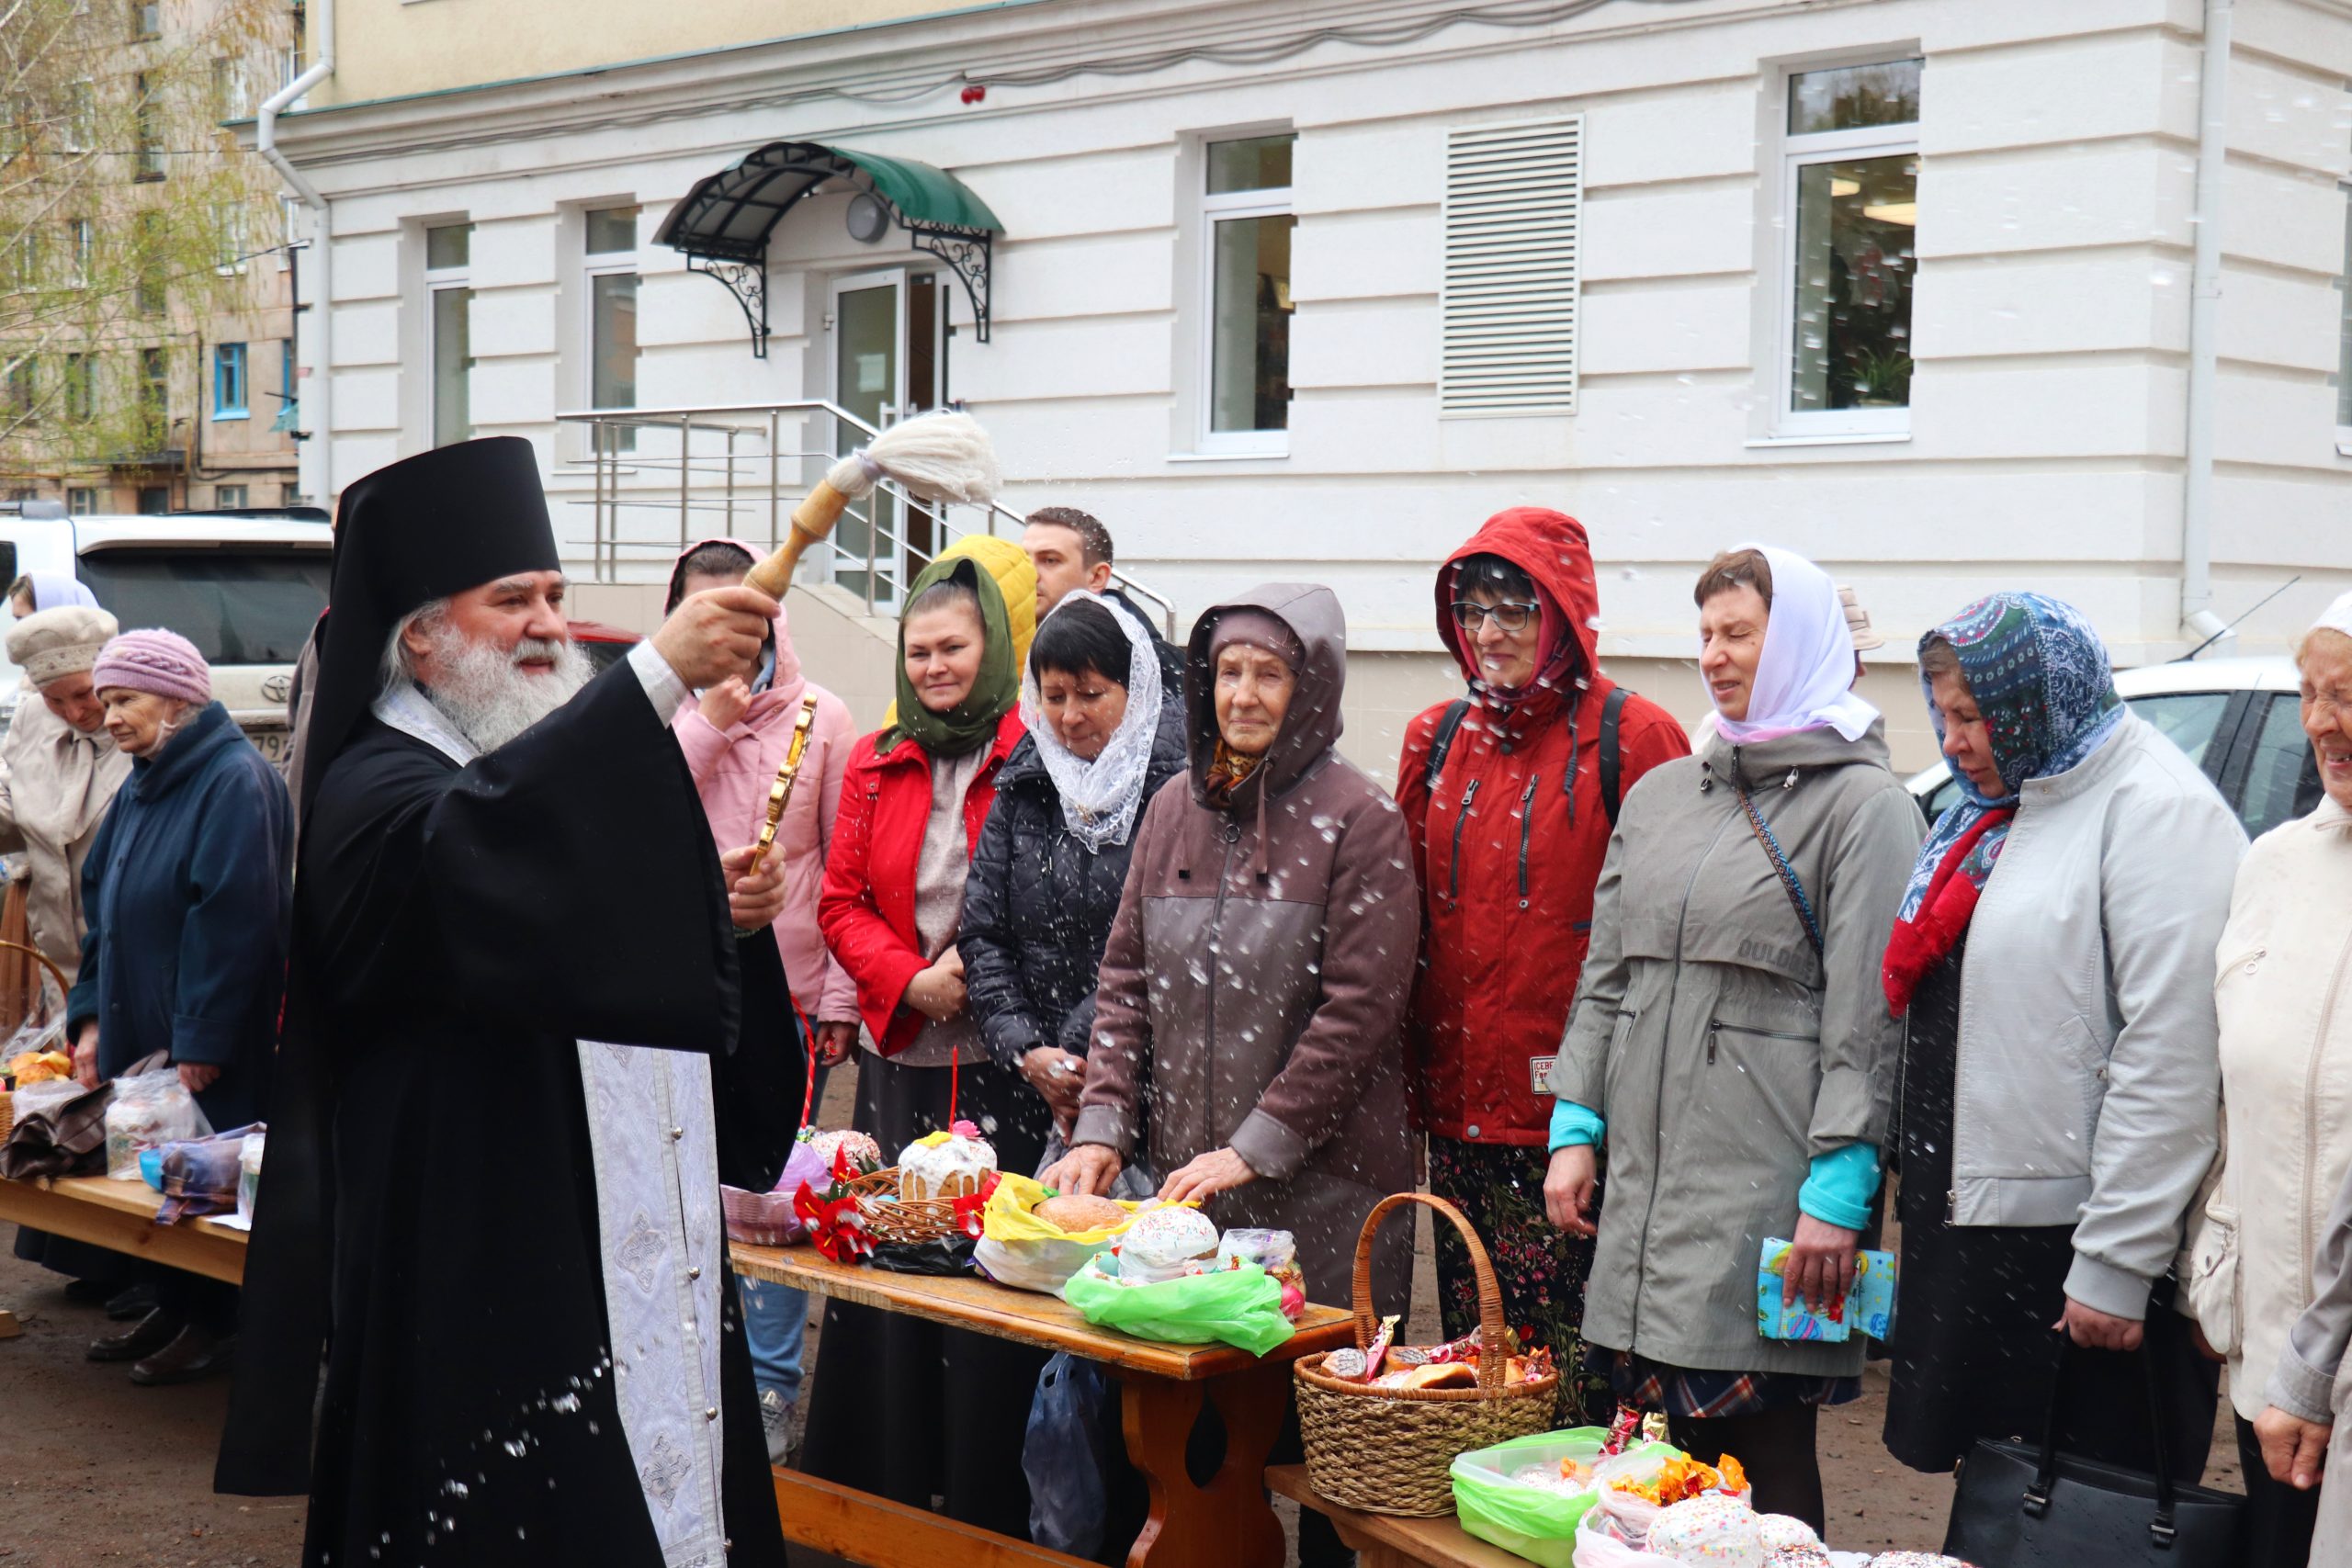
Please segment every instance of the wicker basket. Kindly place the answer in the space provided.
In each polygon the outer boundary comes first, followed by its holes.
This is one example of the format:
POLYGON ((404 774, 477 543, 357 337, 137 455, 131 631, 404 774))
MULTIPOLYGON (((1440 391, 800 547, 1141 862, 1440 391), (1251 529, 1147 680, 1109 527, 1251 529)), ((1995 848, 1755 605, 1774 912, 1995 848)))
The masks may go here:
POLYGON ((911 1201, 899 1199, 899 1171, 890 1166, 855 1179, 848 1184, 848 1191, 857 1199, 873 1238, 881 1243, 919 1244, 948 1239, 964 1234, 951 1200, 940 1199, 911 1201))
MULTIPOLYGON (((0 941, 0 951, 11 952, 24 955, 48 973, 56 984, 62 999, 70 990, 70 986, 61 967, 34 947, 15 942, 0 941)), ((15 1114, 12 1091, 0 1086, 0 1142, 5 1142, 13 1127, 15 1114)), ((69 1057, 73 1053, 70 1043, 63 1047, 69 1057)), ((13 1030, 14 1024, 6 1026, 13 1030)))
POLYGON ((1487 1250, 1463 1214, 1444 1200, 1419 1193, 1399 1193, 1382 1200, 1364 1221, 1356 1253, 1352 1297, 1358 1348, 1368 1348, 1376 1330, 1370 1280, 1374 1244, 1379 1226, 1391 1212, 1409 1203, 1430 1207, 1457 1228, 1466 1247, 1476 1277, 1482 1345, 1476 1389, 1383 1390, 1331 1376, 1321 1371, 1328 1351, 1298 1359, 1294 1372, 1309 1480, 1317 1495, 1360 1511, 1412 1517, 1438 1517, 1455 1509, 1449 1466, 1459 1453, 1551 1429, 1561 1373, 1508 1384, 1502 1303, 1487 1250))

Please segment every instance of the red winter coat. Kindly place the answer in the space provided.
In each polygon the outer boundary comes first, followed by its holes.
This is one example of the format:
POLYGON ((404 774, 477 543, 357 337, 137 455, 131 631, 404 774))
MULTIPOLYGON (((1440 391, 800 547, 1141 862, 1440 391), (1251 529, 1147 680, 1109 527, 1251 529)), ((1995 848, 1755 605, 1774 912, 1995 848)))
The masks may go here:
MULTIPOLYGON (((922 1015, 900 1003, 909 981, 930 964, 919 949, 915 919, 915 877, 931 807, 931 757, 920 745, 903 741, 887 757, 876 757, 873 734, 854 747, 844 773, 818 916, 828 948, 855 984, 859 1015, 885 1056, 908 1046, 923 1021, 922 1015)), ((1016 709, 1002 717, 988 756, 967 791, 964 806, 969 855, 994 801, 996 773, 1026 730, 1016 709)))
MULTIPOLYGON (((1596 671, 1597 590, 1586 533, 1577 521, 1550 509, 1514 508, 1495 515, 1440 569, 1436 592, 1440 631, 1469 676, 1475 666, 1448 610, 1455 565, 1470 554, 1497 554, 1525 570, 1574 634, 1581 652, 1582 688, 1543 692, 1506 713, 1473 702, 1455 731, 1434 792, 1426 784, 1427 761, 1447 704, 1431 706, 1408 726, 1396 797, 1407 818, 1425 907, 1420 960, 1407 1040, 1416 1121, 1433 1134, 1461 1141, 1544 1146, 1553 1102, 1543 1084, 1564 1032, 1589 944, 1594 888, 1611 834, 1600 781, 1601 708, 1614 683, 1596 671)), ((1690 752, 1684 730, 1660 706, 1630 694, 1620 714, 1620 800, 1650 768, 1690 752)))

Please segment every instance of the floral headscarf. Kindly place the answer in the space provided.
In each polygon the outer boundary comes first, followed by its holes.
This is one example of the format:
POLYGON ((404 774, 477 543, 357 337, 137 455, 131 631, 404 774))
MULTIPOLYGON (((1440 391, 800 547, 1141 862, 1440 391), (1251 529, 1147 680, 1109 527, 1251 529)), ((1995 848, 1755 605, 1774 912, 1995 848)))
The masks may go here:
MULTIPOLYGON (((2086 616, 2072 605, 2040 593, 2004 592, 1978 601, 1921 637, 1921 649, 1939 638, 1951 645, 1987 730, 2006 794, 1989 798, 1963 773, 1953 772, 1963 798, 1945 813, 1923 846, 1903 898, 1885 961, 1883 982, 1895 1015, 1904 1013, 1918 981, 1957 944, 1998 858, 2026 781, 2065 773, 2085 761, 2112 736, 2126 711, 2115 689, 2109 652, 2086 616)), ((1923 670, 1920 681, 1939 741, 1943 739, 1943 716, 1933 702, 1931 682, 1923 670)))

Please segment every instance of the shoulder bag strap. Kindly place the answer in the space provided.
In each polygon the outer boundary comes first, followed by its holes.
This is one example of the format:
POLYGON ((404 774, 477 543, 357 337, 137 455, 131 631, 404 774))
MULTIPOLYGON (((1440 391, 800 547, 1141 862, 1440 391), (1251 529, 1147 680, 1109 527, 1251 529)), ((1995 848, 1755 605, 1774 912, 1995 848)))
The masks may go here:
POLYGON ((1468 699, 1455 699, 1448 705, 1439 722, 1425 765, 1424 785, 1433 795, 1456 733, 1470 706, 1468 699))
POLYGON ((1622 765, 1621 715, 1630 693, 1629 688, 1621 685, 1612 688, 1605 699, 1600 716, 1599 781, 1605 815, 1612 829, 1617 821, 1622 795, 1622 765))
POLYGON ((1731 782, 1752 831, 1770 861, 1819 960, 1826 954, 1824 939, 1804 887, 1747 790, 1735 773, 1731 782))

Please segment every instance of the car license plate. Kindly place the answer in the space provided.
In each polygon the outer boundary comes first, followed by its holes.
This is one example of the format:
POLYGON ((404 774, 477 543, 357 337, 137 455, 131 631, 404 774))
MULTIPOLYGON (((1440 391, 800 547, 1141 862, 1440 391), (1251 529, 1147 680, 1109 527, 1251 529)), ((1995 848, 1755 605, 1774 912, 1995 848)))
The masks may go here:
POLYGON ((289 731, 282 727, 277 728, 247 730, 248 738, 272 765, 281 764, 284 761, 290 740, 289 731))

